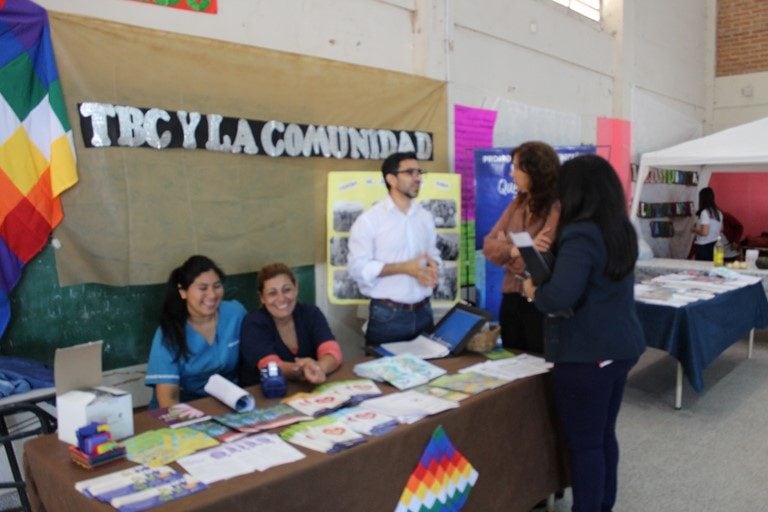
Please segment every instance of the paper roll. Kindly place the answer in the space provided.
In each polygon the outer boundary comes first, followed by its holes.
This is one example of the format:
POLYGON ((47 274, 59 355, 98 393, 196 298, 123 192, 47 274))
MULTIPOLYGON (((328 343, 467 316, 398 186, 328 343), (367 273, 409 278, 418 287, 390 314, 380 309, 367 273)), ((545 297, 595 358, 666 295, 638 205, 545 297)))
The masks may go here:
POLYGON ((255 408, 255 402, 254 397, 245 390, 218 374, 214 374, 209 379, 204 389, 208 394, 216 398, 231 408, 239 412, 246 412, 255 408))

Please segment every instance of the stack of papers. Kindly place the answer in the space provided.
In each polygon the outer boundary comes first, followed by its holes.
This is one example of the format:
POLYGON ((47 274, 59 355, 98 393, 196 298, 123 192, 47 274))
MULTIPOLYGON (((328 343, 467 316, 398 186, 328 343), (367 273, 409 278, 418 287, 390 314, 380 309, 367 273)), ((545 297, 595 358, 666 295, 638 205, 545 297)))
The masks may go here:
POLYGON ((167 466, 153 468, 142 465, 75 483, 75 490, 87 496, 109 504, 121 511, 127 512, 144 510, 183 496, 194 493, 207 488, 205 484, 186 474, 179 473, 167 466))
POLYGON ((707 300, 712 298, 717 294, 732 290, 759 282, 761 278, 742 274, 732 270, 721 268, 716 268, 709 272, 689 271, 659 276, 635 285, 635 299, 640 302, 675 307, 681 307, 700 300, 707 300))
POLYGON ((388 382, 399 389, 406 389, 424 384, 437 377, 446 373, 445 370, 410 354, 403 354, 395 356, 384 357, 355 365, 354 372, 361 377, 388 382))
POLYGON ((412 423, 424 417, 459 407, 459 403, 412 390, 389 394, 363 402, 359 407, 376 412, 395 418, 402 423, 412 423))
POLYGON ((522 354, 515 357, 491 361, 482 362, 460 370, 460 373, 474 372, 493 377, 506 381, 510 381, 547 372, 552 368, 553 364, 547 362, 542 358, 526 354, 522 354))
POLYGON ((354 406, 366 399, 381 395, 381 391, 371 379, 355 379, 324 384, 317 387, 313 393, 297 393, 283 400, 287 404, 306 415, 314 417, 323 416, 341 408, 354 406))
POLYGON ((380 347, 390 354, 395 355, 399 355, 407 353, 423 359, 430 359, 446 357, 450 354, 449 347, 434 340, 424 335, 418 335, 414 340, 388 343, 381 344, 380 347))
POLYGON ((323 393, 328 392, 332 392, 348 398, 345 406, 354 406, 366 399, 381 395, 382 393, 378 386, 370 379, 353 379, 323 384, 315 388, 315 392, 323 393))
POLYGON ((218 447, 210 449, 179 459, 178 463, 189 473, 207 484, 256 471, 263 471, 271 467, 296 461, 306 456, 274 434, 263 433, 232 442, 223 447, 218 447))
POLYGON ((327 453, 334 453, 366 441, 366 439, 362 434, 358 433, 340 421, 329 417, 324 417, 315 420, 301 423, 290 427, 280 433, 280 437, 289 442, 317 451, 327 453))

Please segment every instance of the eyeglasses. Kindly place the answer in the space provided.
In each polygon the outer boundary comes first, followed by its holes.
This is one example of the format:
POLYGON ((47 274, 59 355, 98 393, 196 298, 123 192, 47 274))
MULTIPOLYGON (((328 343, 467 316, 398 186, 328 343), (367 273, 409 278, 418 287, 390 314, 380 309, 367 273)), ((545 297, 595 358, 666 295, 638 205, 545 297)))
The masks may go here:
POLYGON ((412 177, 419 175, 419 176, 423 175, 427 173, 428 172, 424 170, 419 168, 407 168, 409 169, 404 169, 395 171, 395 174, 407 174, 412 177))

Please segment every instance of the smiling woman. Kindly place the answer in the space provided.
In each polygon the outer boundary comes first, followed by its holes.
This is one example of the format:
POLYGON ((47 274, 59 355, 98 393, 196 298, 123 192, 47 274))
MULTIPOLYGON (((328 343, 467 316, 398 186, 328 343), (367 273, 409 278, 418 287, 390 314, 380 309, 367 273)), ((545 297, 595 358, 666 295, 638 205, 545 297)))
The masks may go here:
POLYGON ((237 370, 240 326, 246 310, 238 301, 223 301, 224 293, 223 280, 225 275, 213 261, 205 256, 196 255, 187 259, 185 263, 171 272, 166 285, 166 293, 162 308, 160 323, 152 342, 145 383, 154 388, 150 408, 163 407, 205 396, 204 387, 210 376, 217 373, 232 381, 237 381, 237 370))
POLYGON ((270 362, 276 362, 286 377, 296 380, 305 380, 313 384, 324 383, 326 376, 338 368, 342 361, 342 352, 323 314, 316 306, 298 303, 298 283, 291 269, 283 263, 273 263, 262 268, 258 275, 258 289, 262 307, 248 314, 243 322, 241 333, 241 353, 240 376, 241 385, 249 385, 259 382, 259 370, 266 367, 270 362))

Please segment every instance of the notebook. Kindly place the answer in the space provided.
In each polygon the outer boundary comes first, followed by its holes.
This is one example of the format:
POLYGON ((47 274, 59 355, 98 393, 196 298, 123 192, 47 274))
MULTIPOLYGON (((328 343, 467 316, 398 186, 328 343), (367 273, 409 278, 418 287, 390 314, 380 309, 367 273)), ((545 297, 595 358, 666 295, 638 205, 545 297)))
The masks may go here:
POLYGON ((470 340, 491 318, 491 313, 465 304, 458 303, 446 313, 430 333, 419 335, 414 340, 386 343, 372 349, 376 354, 385 356, 409 353, 423 359, 437 358, 460 354, 470 340))

